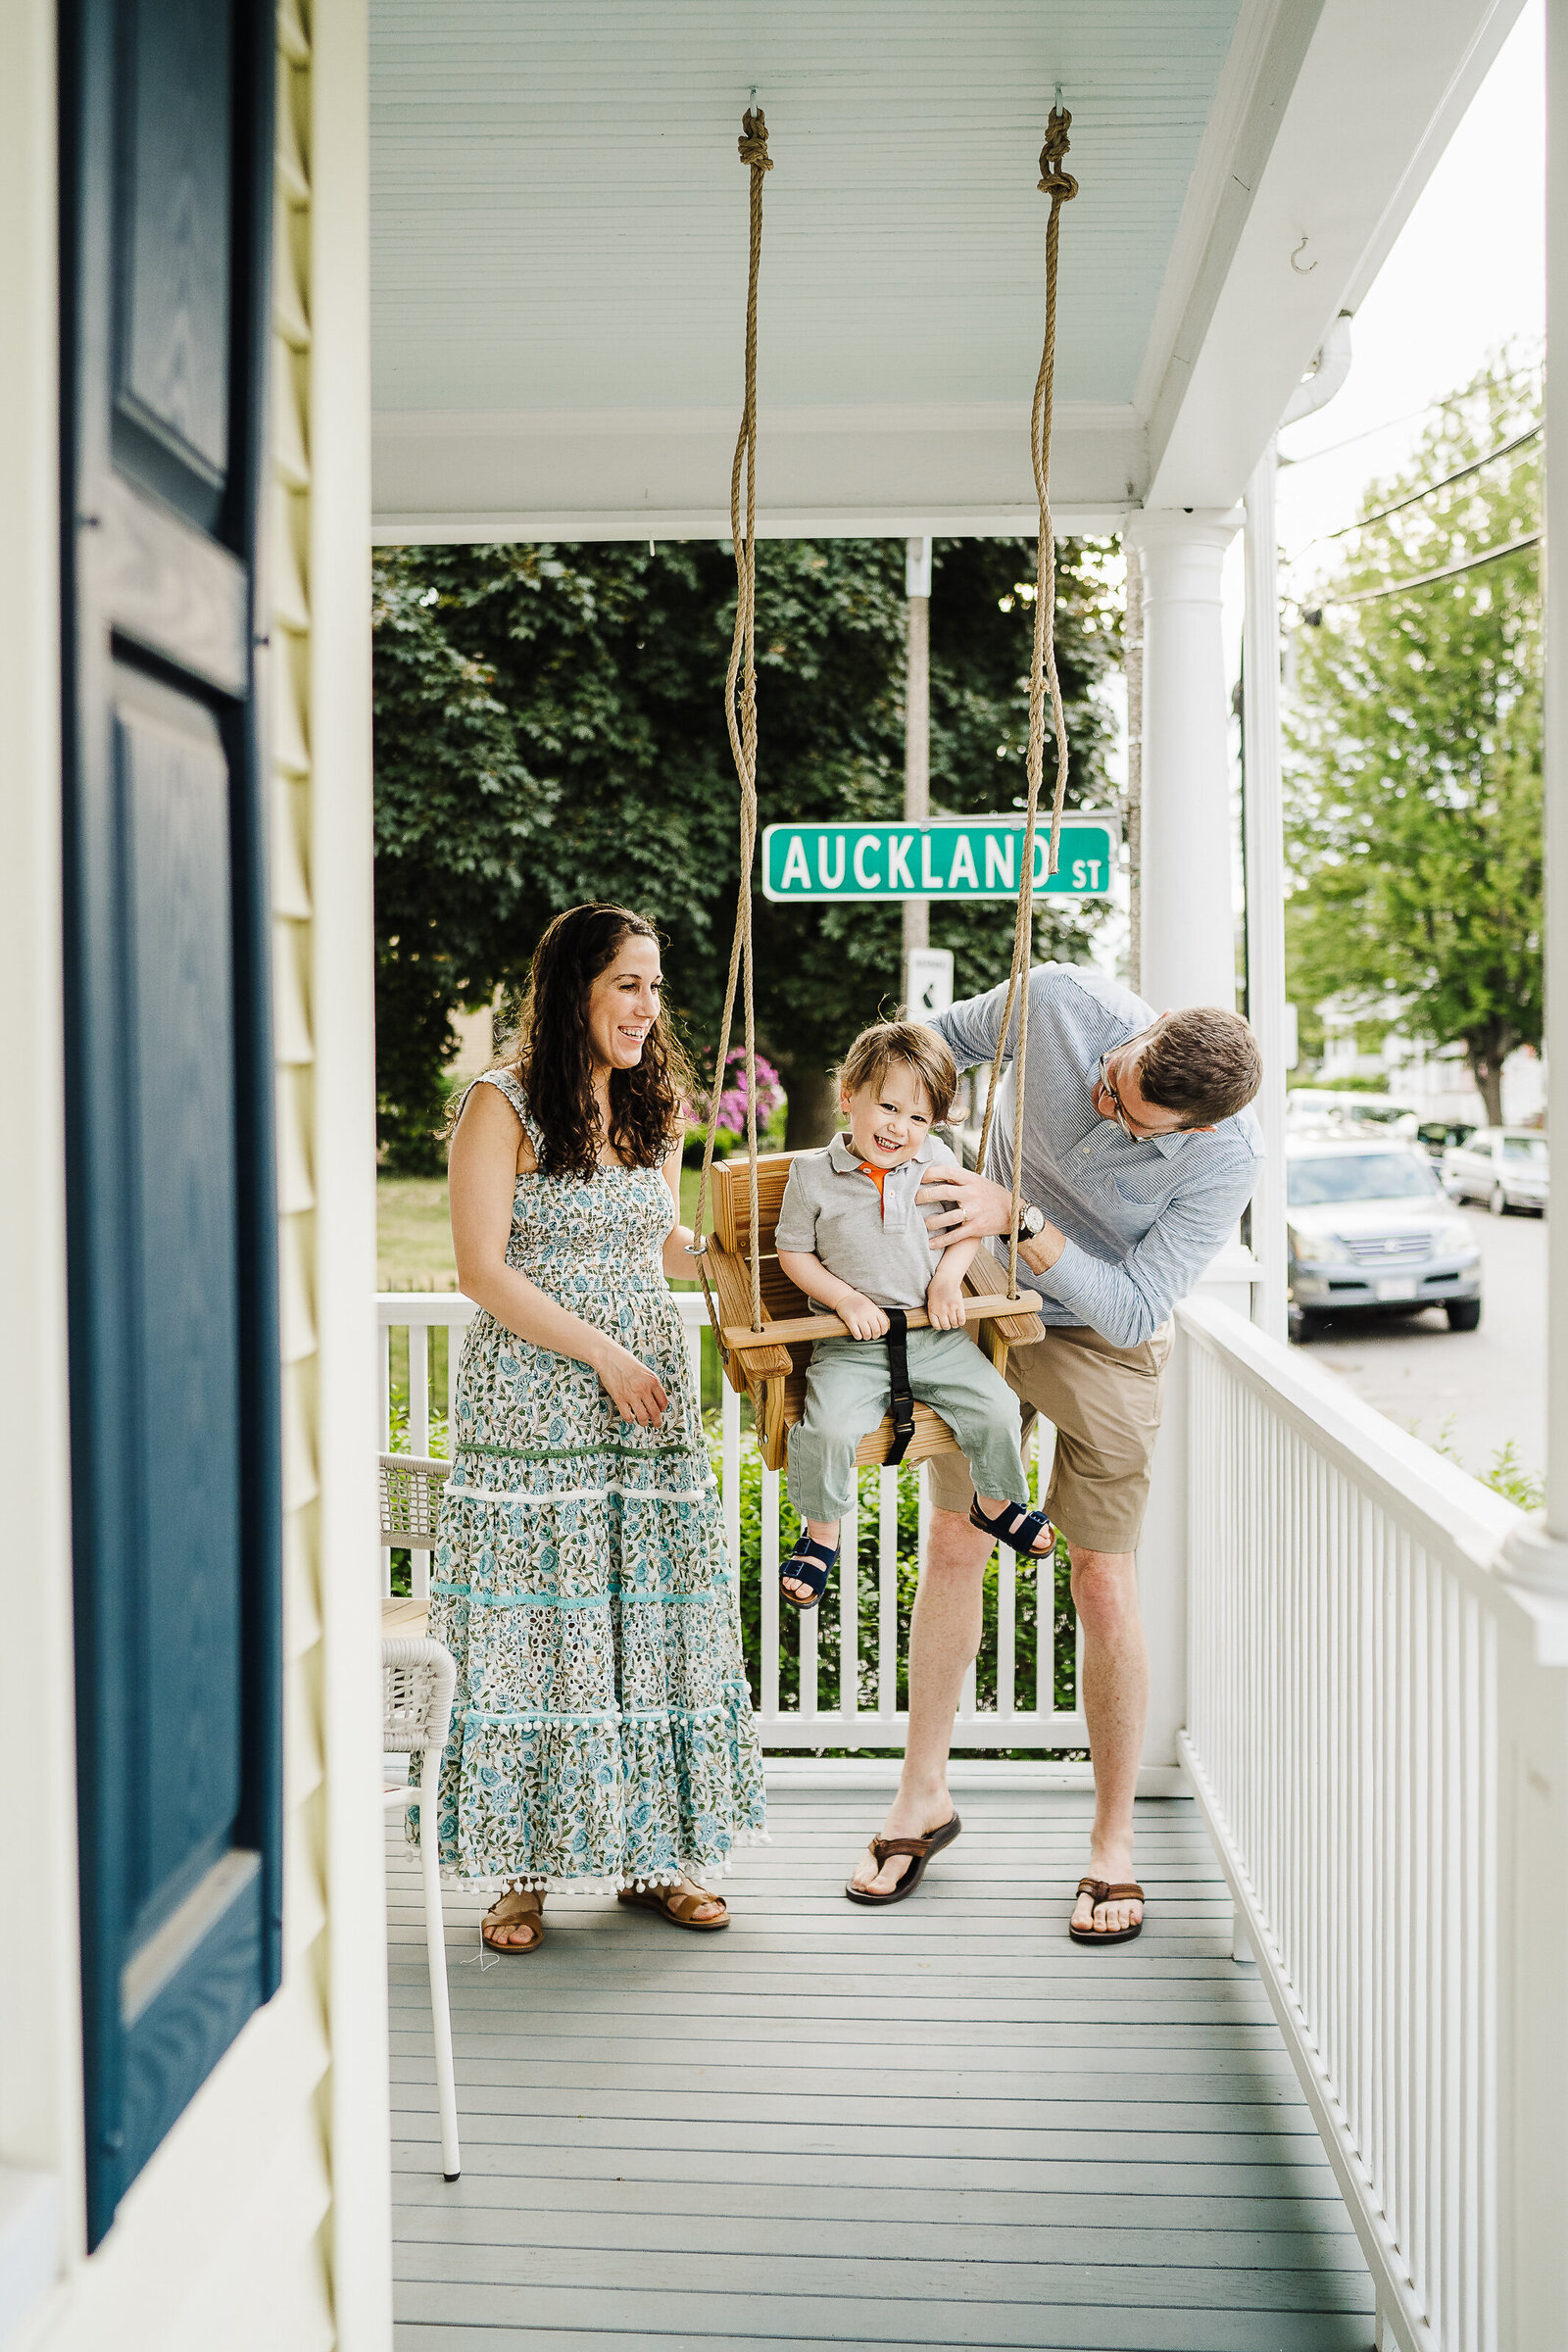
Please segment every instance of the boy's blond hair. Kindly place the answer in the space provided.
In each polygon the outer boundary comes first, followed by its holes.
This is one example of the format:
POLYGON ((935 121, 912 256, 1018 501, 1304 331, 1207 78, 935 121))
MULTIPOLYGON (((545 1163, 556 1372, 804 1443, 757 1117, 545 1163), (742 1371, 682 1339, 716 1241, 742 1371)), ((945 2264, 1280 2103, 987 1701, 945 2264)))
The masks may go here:
POLYGON ((911 1068, 928 1097, 933 1124, 940 1124, 949 1117, 956 1091, 958 1075, 955 1058, 939 1033, 923 1024, 901 1017, 868 1026, 856 1037, 836 1073, 841 1087, 853 1093, 881 1086, 892 1063, 902 1061, 911 1068))

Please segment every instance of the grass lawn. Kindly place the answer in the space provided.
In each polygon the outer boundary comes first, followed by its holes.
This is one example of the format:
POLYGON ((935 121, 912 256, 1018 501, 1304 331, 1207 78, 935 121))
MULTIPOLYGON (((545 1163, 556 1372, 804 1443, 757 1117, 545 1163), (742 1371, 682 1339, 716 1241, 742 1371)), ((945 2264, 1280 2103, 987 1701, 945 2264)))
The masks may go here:
POLYGON ((453 1291, 458 1287, 449 1227, 446 1179, 382 1176, 377 1181, 378 1246, 377 1286, 383 1291, 453 1291))
MULTIPOLYGON (((445 1179, 382 1176, 377 1181, 378 1226, 378 1289, 394 1291, 449 1291, 457 1288, 448 1215, 447 1189, 445 1179)), ((699 1170, 689 1168, 682 1171, 681 1222, 689 1227, 695 1213, 699 1170)), ((696 1286, 684 1282, 673 1287, 690 1290, 696 1286)))

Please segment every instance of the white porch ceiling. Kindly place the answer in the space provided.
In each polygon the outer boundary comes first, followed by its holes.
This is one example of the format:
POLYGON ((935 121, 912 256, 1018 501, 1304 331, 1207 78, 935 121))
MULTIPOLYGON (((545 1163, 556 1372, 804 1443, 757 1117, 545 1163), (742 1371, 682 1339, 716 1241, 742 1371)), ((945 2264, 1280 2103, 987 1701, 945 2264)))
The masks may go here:
POLYGON ((748 176, 735 154, 740 116, 755 82, 770 133, 760 346, 761 526, 772 533, 1032 528, 1026 412, 1038 358, 1046 200, 1036 192, 1038 150, 1056 82, 1074 114, 1071 162, 1082 191, 1063 217, 1055 489, 1063 527, 1107 528, 1155 482, 1160 503, 1229 504, 1356 271, 1420 188, 1420 158, 1452 121, 1518 8, 1512 0, 793 0, 787 9, 751 0, 372 0, 372 308, 376 537, 389 540, 725 534, 745 288, 748 176), (1318 268, 1289 270, 1298 233, 1318 268))

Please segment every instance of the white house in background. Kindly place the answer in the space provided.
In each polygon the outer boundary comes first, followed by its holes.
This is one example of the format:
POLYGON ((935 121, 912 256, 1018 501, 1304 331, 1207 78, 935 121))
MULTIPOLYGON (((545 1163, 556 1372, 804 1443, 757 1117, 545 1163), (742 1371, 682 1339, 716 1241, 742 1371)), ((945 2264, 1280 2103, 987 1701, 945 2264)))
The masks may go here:
MULTIPOLYGON (((1329 999, 1316 1008, 1324 1028, 1324 1050, 1317 1077, 1329 1086, 1346 1079, 1374 1080, 1427 1119, 1486 1123, 1486 1106, 1470 1074, 1461 1046, 1434 1049, 1400 1031, 1400 1006, 1396 999, 1384 1002, 1370 1017, 1366 1007, 1329 999), (1362 1036, 1370 1023, 1383 1030, 1376 1051, 1362 1051, 1362 1036)), ((1502 1117, 1506 1124, 1534 1123, 1544 1116, 1546 1105, 1545 1060, 1531 1047, 1522 1047, 1507 1057, 1501 1074, 1502 1117)))
MULTIPOLYGON (((0 1005, 12 1088, 0 1145, 0 1410, 8 1512, 0 1703, 12 1771, 0 1828, 0 2343, 31 2352, 389 2352, 388 2105, 378 1725, 368 546, 379 541, 725 536, 747 230, 737 120, 754 84, 769 118, 759 527, 772 535, 1033 532, 1027 419, 1042 307, 1037 148, 1056 84, 1073 112, 1054 477, 1058 531, 1125 531, 1141 551, 1145 597, 1143 983, 1159 1004, 1231 1001, 1234 928, 1220 566, 1250 499, 1255 678, 1277 675, 1266 459, 1277 423, 1342 313, 1353 312, 1518 12, 1513 0, 1149 0, 1147 5, 639 8, 623 0, 3 0, 0 10, 0 705, 5 713, 0 1005)), ((1568 2308, 1568 1256, 1556 1254, 1550 1529, 1530 1533, 1510 1520, 1293 1369, 1283 1352, 1283 1203, 1273 1172, 1228 1284, 1265 1329, 1208 1303, 1185 1312, 1149 1576, 1152 1627, 1175 1693, 1151 1732, 1151 1765, 1193 1776, 1374 2272, 1383 2342, 1548 2352, 1568 2308)), ((1256 694, 1248 748, 1250 960, 1276 1134, 1283 1091, 1277 746, 1256 694)), ((1553 0, 1553 142, 1568 140, 1568 25, 1553 0)), ((1547 755, 1553 826, 1564 787, 1559 692, 1547 755)), ((1553 956, 1553 1023, 1568 1015, 1568 953, 1553 956)))

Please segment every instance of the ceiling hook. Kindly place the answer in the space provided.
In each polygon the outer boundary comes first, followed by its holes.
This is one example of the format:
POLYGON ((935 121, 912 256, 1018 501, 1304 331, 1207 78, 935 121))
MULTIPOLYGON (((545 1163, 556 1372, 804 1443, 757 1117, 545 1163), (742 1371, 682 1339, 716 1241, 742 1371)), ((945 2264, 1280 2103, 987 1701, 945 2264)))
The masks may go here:
POLYGON ((1298 257, 1305 249, 1309 240, 1304 233, 1298 246, 1293 251, 1290 257, 1292 269, 1298 274, 1308 274, 1316 269, 1318 262, 1314 260, 1303 267, 1300 263, 1298 257))

